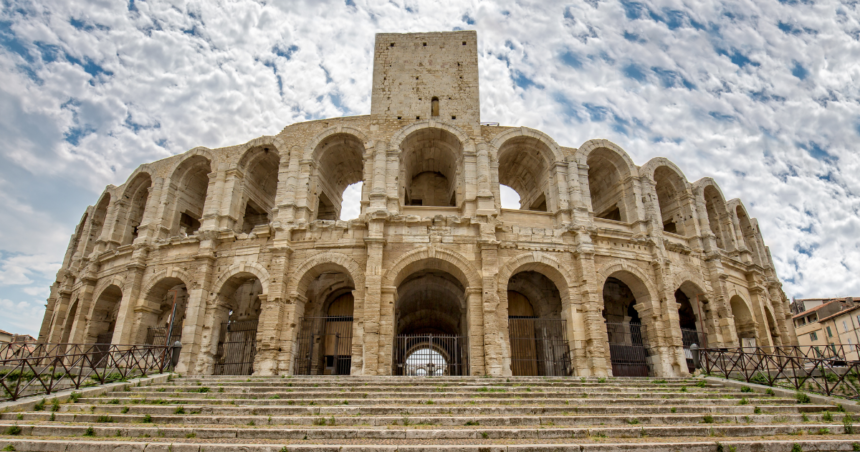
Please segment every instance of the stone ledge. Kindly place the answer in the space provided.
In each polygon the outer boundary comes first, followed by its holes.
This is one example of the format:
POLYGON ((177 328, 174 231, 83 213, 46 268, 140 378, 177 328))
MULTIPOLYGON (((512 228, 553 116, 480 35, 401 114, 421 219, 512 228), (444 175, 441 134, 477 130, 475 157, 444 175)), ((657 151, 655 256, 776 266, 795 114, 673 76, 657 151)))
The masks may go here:
POLYGON ((142 386, 148 386, 166 382, 172 373, 163 373, 141 378, 137 378, 123 382, 111 383, 99 386, 90 387, 79 389, 69 389, 56 392, 49 395, 41 395, 26 397, 20 399, 16 401, 9 401, 0 403, 0 413, 19 411, 30 411, 34 409, 35 404, 44 399, 47 405, 57 399, 62 403, 67 402, 70 396, 73 392, 77 392, 83 397, 96 397, 112 391, 115 389, 124 389, 125 387, 142 386))
POLYGON ((711 382, 716 382, 730 386, 736 387, 747 386, 751 388, 757 393, 764 393, 770 388, 777 396, 790 397, 795 398, 797 392, 803 392, 809 396, 812 404, 841 405, 848 412, 860 412, 860 403, 846 399, 826 396, 813 393, 763 385, 754 383, 748 383, 735 380, 725 379, 721 377, 711 377, 705 376, 704 379, 711 382))

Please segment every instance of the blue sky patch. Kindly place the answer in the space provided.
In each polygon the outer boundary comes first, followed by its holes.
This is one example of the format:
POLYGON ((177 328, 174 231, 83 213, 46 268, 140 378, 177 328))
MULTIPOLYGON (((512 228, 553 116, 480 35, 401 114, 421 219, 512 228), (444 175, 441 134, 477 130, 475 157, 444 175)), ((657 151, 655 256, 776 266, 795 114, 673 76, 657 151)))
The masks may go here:
POLYGON ((803 67, 800 63, 795 61, 792 70, 792 75, 800 79, 800 80, 804 80, 809 76, 809 71, 803 67))
POLYGON ((628 78, 633 79, 640 82, 646 82, 647 76, 642 68, 634 64, 629 64, 622 68, 622 73, 628 78))
POLYGON ((727 115, 716 111, 711 111, 707 114, 711 117, 719 121, 724 122, 732 122, 736 119, 735 117, 731 115, 727 115))
POLYGON ((579 56, 570 51, 566 51, 560 55, 560 58, 565 65, 578 69, 582 69, 582 61, 579 56))

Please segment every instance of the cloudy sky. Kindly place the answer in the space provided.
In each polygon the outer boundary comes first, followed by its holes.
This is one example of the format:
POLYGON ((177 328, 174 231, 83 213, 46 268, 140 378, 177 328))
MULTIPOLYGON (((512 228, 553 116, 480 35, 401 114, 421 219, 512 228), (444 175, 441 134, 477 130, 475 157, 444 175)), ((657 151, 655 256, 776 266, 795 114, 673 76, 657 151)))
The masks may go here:
POLYGON ((593 0, 558 2, 407 1, 149 0, 0 0, 0 310, 0 329, 37 335, 47 293, 77 221, 107 184, 121 184, 137 165, 201 146, 216 147, 242 143, 260 135, 277 133, 287 124, 312 119, 369 113, 374 33, 471 29, 478 30, 482 120, 542 129, 563 145, 577 147, 590 138, 608 138, 626 149, 638 165, 660 155, 675 161, 692 181, 712 175, 729 198, 740 197, 760 224, 789 297, 860 296, 859 144, 860 131, 860 2, 856 0, 659 1, 593 0))

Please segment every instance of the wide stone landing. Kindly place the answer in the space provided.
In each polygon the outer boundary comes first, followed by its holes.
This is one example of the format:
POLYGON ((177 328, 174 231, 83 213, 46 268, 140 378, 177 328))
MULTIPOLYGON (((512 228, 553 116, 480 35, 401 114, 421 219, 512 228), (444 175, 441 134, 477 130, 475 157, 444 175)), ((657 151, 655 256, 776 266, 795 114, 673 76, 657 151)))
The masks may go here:
POLYGON ((508 378, 447 377, 316 377, 188 377, 146 386, 126 385, 99 396, 58 403, 0 415, 0 450, 33 451, 264 451, 281 452, 305 450, 342 451, 579 451, 721 451, 860 451, 860 416, 841 412, 839 406, 804 404, 797 400, 696 379, 514 377, 508 378))

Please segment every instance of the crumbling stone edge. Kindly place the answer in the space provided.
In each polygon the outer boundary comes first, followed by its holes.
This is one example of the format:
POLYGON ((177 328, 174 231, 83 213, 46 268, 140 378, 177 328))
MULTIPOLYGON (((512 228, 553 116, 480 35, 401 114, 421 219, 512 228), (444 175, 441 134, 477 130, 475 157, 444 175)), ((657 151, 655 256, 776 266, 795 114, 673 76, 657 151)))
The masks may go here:
POLYGON ((49 395, 40 395, 22 398, 16 401, 0 402, 0 413, 32 410, 37 403, 44 399, 47 404, 51 404, 56 398, 62 403, 67 402, 73 392, 77 392, 83 397, 96 397, 118 389, 135 386, 148 386, 167 382, 171 375, 179 376, 171 372, 168 372, 140 378, 136 378, 123 382, 110 383, 103 385, 78 389, 72 389, 56 392, 49 395))

